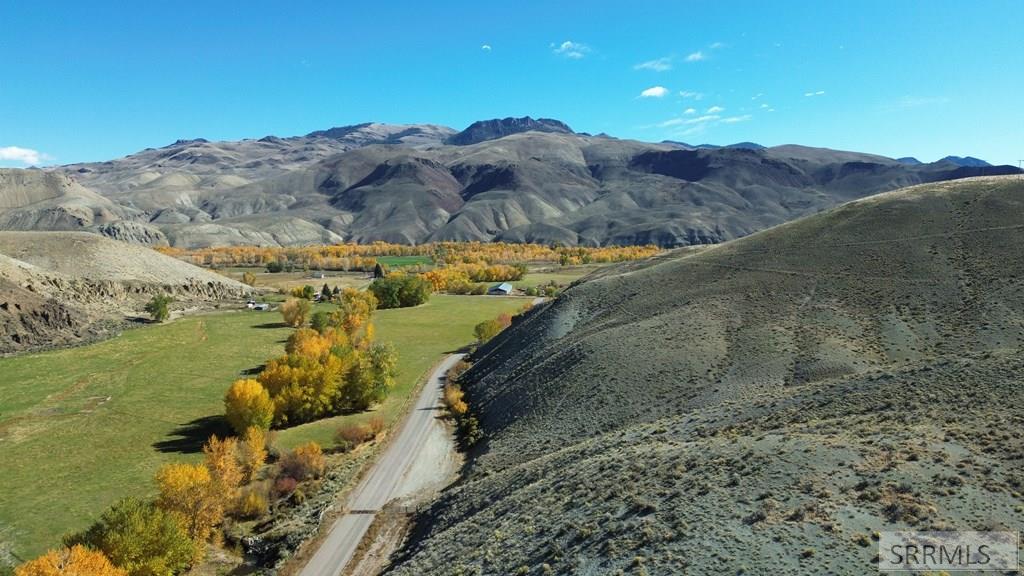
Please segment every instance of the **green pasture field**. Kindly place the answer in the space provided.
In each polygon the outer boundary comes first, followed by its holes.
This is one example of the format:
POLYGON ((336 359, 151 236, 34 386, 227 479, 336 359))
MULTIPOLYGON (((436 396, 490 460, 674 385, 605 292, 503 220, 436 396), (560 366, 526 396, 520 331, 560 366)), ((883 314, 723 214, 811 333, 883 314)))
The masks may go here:
MULTIPOLYGON (((278 312, 231 311, 185 317, 170 323, 129 330, 115 338, 88 346, 0 359, 0 459, 4 473, 0 512, 0 551, 6 549, 25 559, 58 545, 63 534, 86 527, 107 506, 123 496, 151 494, 153 473, 165 463, 198 459, 201 445, 210 434, 227 432, 222 418, 224 393, 233 380, 256 373, 265 360, 283 353, 283 343, 292 330, 283 326, 278 312)), ((472 342, 474 324, 522 306, 524 299, 434 295, 427 304, 415 308, 378 311, 375 316, 378 340, 392 342, 399 354, 397 386, 386 402, 372 412, 329 419, 277 432, 277 443, 284 449, 312 439, 330 447, 337 427, 381 414, 390 425, 400 416, 410 395, 426 371, 447 353, 472 342)))

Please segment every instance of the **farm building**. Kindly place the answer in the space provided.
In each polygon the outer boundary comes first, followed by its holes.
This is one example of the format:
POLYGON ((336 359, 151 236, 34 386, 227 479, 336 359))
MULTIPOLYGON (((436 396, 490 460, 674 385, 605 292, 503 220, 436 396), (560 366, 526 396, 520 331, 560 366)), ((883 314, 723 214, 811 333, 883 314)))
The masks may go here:
POLYGON ((490 295, 509 295, 513 290, 512 284, 506 282, 494 286, 489 289, 487 293, 490 295))

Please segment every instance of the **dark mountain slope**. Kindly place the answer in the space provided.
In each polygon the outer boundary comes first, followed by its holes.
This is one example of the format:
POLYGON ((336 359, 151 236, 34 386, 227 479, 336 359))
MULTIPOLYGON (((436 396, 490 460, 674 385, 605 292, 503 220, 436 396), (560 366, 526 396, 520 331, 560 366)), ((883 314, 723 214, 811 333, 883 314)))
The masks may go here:
POLYGON ((530 131, 573 134, 572 129, 561 121, 543 118, 534 119, 528 116, 520 118, 493 119, 475 122, 464 130, 447 138, 446 143, 453 145, 468 145, 496 139, 511 135, 530 131))
POLYGON ((987 162, 971 156, 964 157, 956 156, 945 156, 940 162, 944 161, 953 163, 959 166, 972 167, 987 167, 992 165, 987 162))
POLYGON ((1017 530, 1023 503, 1020 461, 1024 456, 1024 373, 1024 263, 1017 254, 1024 239, 1024 180, 988 178, 920 186, 870 198, 714 247, 690 249, 608 271, 577 286, 518 323, 480 351, 466 391, 487 435, 467 469, 467 478, 443 497, 390 573, 602 574, 643 569, 645 573, 864 574, 874 570, 874 531, 904 529, 1017 530))

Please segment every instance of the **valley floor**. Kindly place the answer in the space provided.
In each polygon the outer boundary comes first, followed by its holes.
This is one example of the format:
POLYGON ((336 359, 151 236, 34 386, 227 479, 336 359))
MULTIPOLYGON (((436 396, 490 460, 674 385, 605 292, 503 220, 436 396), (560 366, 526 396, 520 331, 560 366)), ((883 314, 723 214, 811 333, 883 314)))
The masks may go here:
MULTIPOLYGON (((5 464, 4 496, 0 501, 0 559, 28 558, 58 544, 63 534, 86 526, 113 501, 125 496, 150 494, 153 472, 168 462, 199 459, 201 444, 213 433, 224 434, 222 395, 233 380, 255 373, 265 360, 281 354, 289 332, 276 312, 221 312, 187 317, 173 322, 127 331, 117 338, 83 347, 0 359, 0 456, 5 464)), ((471 343, 474 324, 520 308, 528 300, 515 298, 435 295, 427 304, 412 309, 380 310, 374 317, 379 341, 393 343, 399 353, 397 386, 385 403, 373 412, 335 417, 278 432, 277 444, 284 449, 312 440, 331 447, 336 429, 343 424, 360 423, 380 414, 390 424, 403 413, 420 378, 443 354, 471 343)))

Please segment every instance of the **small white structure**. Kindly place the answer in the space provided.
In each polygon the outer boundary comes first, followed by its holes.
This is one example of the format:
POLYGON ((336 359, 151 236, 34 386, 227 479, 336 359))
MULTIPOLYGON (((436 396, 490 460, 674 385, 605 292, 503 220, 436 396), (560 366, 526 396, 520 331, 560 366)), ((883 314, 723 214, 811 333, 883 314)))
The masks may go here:
POLYGON ((503 295, 507 296, 512 292, 514 288, 510 283, 505 282, 491 287, 487 292, 488 295, 503 295))
POLYGON ((249 299, 246 304, 247 309, 252 309, 256 306, 257 302, 253 299, 249 299))
POLYGON ((252 310, 259 311, 266 311, 270 310, 271 306, 269 303, 257 303, 252 306, 252 310))

